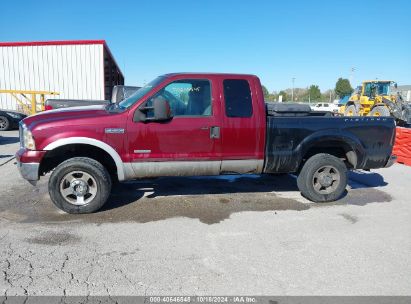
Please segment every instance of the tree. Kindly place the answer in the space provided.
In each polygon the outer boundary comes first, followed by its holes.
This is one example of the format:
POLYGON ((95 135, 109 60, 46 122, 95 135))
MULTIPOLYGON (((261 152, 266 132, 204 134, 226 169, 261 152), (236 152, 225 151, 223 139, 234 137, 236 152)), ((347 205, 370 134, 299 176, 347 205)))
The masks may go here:
POLYGON ((330 90, 328 90, 323 93, 322 94, 321 101, 326 102, 332 102, 336 99, 336 95, 334 91, 335 90, 328 89, 330 90))
POLYGON ((276 91, 272 91, 274 92, 271 92, 265 100, 269 102, 274 102, 278 100, 278 93, 276 91))
POLYGON ((312 100, 316 101, 320 99, 321 97, 321 92, 318 85, 311 85, 309 88, 308 92, 309 96, 309 99, 312 100))
POLYGON ((340 98, 343 98, 344 96, 351 95, 352 91, 353 93, 353 88, 352 88, 350 83, 348 79, 339 78, 337 82, 336 81, 335 92, 340 98))
POLYGON ((269 92, 267 88, 263 85, 262 86, 263 94, 265 99, 267 99, 269 96, 269 92))
POLYGON ((287 101, 288 97, 286 92, 282 90, 283 91, 281 91, 277 94, 280 96, 282 96, 282 100, 283 102, 287 101))

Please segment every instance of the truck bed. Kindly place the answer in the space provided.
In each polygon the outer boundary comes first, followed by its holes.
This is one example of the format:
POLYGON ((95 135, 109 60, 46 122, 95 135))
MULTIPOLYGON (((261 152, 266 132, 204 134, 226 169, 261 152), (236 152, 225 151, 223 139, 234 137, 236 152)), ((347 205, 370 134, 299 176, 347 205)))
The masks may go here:
POLYGON ((395 135, 395 123, 393 118, 389 117, 333 117, 331 113, 317 112, 308 111, 308 107, 300 107, 293 109, 287 105, 279 107, 267 105, 266 158, 264 170, 266 173, 283 172, 297 172, 302 160, 310 156, 313 152, 326 148, 338 149, 343 157, 351 150, 355 152, 355 158, 352 158, 354 163, 353 167, 357 169, 368 169, 384 167, 392 151, 395 135))

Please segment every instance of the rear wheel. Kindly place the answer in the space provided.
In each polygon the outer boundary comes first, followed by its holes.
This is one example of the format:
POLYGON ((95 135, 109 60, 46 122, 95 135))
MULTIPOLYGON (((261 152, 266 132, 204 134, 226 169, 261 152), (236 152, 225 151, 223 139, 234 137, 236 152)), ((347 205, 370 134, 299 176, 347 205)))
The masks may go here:
POLYGON ((344 115, 347 116, 358 116, 359 114, 357 109, 355 105, 350 105, 345 108, 345 110, 344 115))
POLYGON ((347 185, 347 169, 343 161, 336 157, 329 154, 321 153, 322 154, 317 154, 309 158, 305 163, 300 173, 297 178, 297 184, 299 189, 303 195, 310 200, 316 202, 325 202, 334 201, 341 197, 347 185))
POLYGON ((10 125, 9 119, 8 118, 4 116, 0 116, 0 131, 5 131, 9 129, 10 125))
POLYGON ((112 184, 109 174, 102 164, 92 159, 83 157, 75 157, 60 164, 53 172, 50 178, 48 187, 50 196, 54 204, 60 209, 68 213, 72 213, 76 214, 83 213, 90 213, 99 210, 106 202, 110 194, 112 184))
POLYGON ((389 116, 390 116, 390 112, 388 108, 385 106, 376 106, 369 112, 368 116, 384 117, 389 116))

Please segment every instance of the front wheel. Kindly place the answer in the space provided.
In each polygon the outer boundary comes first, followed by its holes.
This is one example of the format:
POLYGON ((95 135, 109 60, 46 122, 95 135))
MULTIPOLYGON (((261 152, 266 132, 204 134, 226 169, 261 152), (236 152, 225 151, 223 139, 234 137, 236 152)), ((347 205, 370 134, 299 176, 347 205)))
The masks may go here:
POLYGON ((347 185, 347 168, 342 160, 329 154, 321 153, 322 154, 317 154, 309 158, 305 163, 300 173, 297 178, 297 184, 299 189, 303 195, 310 200, 316 202, 327 202, 334 201, 340 198, 344 191, 347 185))
POLYGON ((94 212, 98 210, 105 204, 109 197, 112 185, 110 176, 105 167, 94 159, 83 157, 76 157, 65 161, 58 166, 53 172, 49 180, 48 188, 51 199, 58 208, 68 213, 77 214, 94 212))
POLYGON ((368 116, 382 117, 386 117, 390 116, 390 112, 388 108, 385 106, 376 106, 369 112, 368 116))
POLYGON ((358 116, 359 114, 359 113, 355 105, 350 105, 345 108, 344 116, 358 116))

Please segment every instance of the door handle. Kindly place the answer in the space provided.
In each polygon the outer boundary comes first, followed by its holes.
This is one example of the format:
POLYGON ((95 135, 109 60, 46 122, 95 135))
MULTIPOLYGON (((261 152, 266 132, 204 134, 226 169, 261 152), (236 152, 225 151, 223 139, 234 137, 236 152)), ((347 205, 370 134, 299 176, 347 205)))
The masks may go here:
POLYGON ((205 127, 201 127, 200 130, 207 130, 210 128, 207 126, 203 126, 205 127))
POLYGON ((210 138, 213 139, 219 139, 220 137, 220 127, 216 126, 212 126, 211 128, 210 126, 210 138))

